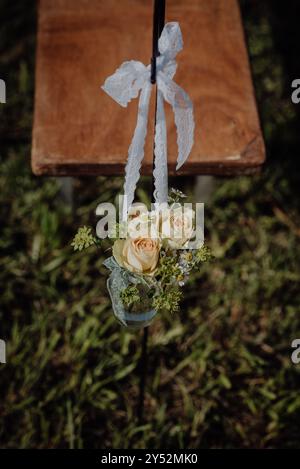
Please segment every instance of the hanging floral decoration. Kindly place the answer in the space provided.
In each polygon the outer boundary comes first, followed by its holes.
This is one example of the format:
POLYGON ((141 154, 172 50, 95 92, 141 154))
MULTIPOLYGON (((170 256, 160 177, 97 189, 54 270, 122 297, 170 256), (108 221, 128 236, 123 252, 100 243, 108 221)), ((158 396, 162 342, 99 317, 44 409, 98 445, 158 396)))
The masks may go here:
MULTIPOLYGON (((134 203, 135 190, 140 176, 140 170, 144 154, 144 147, 147 130, 149 104, 152 87, 151 80, 151 67, 136 61, 124 62, 116 72, 105 81, 103 90, 122 106, 127 106, 128 102, 140 94, 136 129, 128 153, 128 159, 125 171, 124 200, 119 224, 115 224, 109 238, 112 242, 112 255, 103 262, 110 272, 107 284, 115 316, 123 326, 137 328, 148 326, 153 319, 160 311, 167 310, 172 314, 179 311, 184 286, 192 272, 200 269, 202 263, 211 259, 211 251, 202 242, 193 249, 190 247, 197 234, 196 213, 191 207, 182 209, 182 201, 186 196, 176 189, 168 190, 167 142, 164 100, 173 107, 177 132, 178 151, 177 170, 181 167, 189 156, 194 140, 194 128, 193 105, 186 92, 173 81, 177 66, 175 57, 183 47, 181 31, 178 23, 166 23, 158 43, 160 55, 157 59, 157 99, 155 132, 154 169, 153 173, 155 190, 153 195, 154 203, 151 210, 138 203, 134 203)), ((93 245, 102 246, 99 237, 94 236, 91 228, 84 227, 79 229, 72 243, 73 248, 80 251, 93 245)))

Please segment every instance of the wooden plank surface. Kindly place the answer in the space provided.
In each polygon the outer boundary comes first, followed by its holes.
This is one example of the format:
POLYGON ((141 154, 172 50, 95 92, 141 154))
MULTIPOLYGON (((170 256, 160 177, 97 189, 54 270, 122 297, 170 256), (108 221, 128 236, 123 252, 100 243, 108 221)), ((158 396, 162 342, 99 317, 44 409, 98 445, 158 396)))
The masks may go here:
MULTIPOLYGON (((147 64, 150 60, 152 33, 152 0, 40 0, 36 76, 35 110, 32 152, 32 168, 36 175, 70 175, 123 174, 129 145, 135 128, 138 100, 133 100, 125 110, 99 89, 106 79, 125 61, 135 59, 147 64)), ((196 121, 195 144, 189 159, 177 174, 242 174, 256 172, 264 162, 265 152, 256 105, 240 13, 237 0, 167 0, 166 21, 179 21, 183 33, 184 49, 178 56, 178 70, 174 80, 187 91, 193 101, 196 121)), ((173 115, 170 108, 166 103, 168 134, 168 156, 170 173, 174 173, 177 155, 176 135, 173 115)), ((150 123, 143 167, 143 174, 150 174, 152 170, 153 123, 150 123)), ((152 118, 154 102, 152 98, 151 114, 152 118)))

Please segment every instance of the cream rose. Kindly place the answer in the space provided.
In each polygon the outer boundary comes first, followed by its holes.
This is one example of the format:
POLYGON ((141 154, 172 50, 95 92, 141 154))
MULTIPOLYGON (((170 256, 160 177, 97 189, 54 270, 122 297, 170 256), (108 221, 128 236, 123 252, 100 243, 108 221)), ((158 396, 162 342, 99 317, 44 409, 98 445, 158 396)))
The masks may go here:
POLYGON ((116 240, 113 246, 113 255, 118 264, 122 267, 134 273, 153 275, 157 266, 160 249, 160 243, 158 239, 144 238, 128 238, 124 240, 116 240))
POLYGON ((137 217, 139 217, 143 214, 147 214, 148 212, 147 206, 145 204, 138 202, 132 204, 128 211, 128 219, 131 220, 137 217))
POLYGON ((161 233, 161 237, 167 239, 168 244, 171 249, 179 249, 184 247, 187 243, 194 235, 194 223, 195 213, 193 209, 179 206, 164 211, 162 214, 161 233))
POLYGON ((143 211, 139 214, 138 214, 129 220, 128 225, 128 237, 136 239, 156 239, 160 238, 160 235, 158 229, 159 220, 157 216, 156 212, 143 211))

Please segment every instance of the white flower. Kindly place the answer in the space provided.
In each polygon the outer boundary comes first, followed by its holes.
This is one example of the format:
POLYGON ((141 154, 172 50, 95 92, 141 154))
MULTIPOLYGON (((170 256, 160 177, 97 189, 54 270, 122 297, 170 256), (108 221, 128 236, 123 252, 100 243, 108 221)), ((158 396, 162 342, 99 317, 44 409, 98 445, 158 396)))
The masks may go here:
POLYGON ((188 207, 183 207, 179 205, 175 205, 169 209, 162 212, 161 235, 162 238, 166 238, 168 240, 168 244, 171 249, 182 249, 194 235, 194 222, 195 214, 194 210, 188 207))

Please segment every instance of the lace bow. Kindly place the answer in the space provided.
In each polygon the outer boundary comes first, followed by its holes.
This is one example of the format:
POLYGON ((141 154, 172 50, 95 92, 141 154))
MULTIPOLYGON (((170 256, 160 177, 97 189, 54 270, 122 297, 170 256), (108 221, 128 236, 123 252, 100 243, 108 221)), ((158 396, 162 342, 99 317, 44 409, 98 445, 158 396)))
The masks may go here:
MULTIPOLYGON (((166 23, 158 43, 160 55, 157 59, 157 72, 156 76, 157 88, 157 100, 154 155, 154 182, 155 186, 154 197, 155 202, 162 203, 167 202, 168 194, 167 138, 165 113, 164 108, 164 99, 172 106, 175 117, 177 132, 178 156, 176 170, 180 168, 188 158, 194 142, 194 128, 193 105, 187 93, 173 81, 177 66, 175 59, 176 55, 183 47, 183 41, 180 27, 177 22, 166 23)), ((118 103, 123 107, 127 107, 128 103, 140 93, 137 122, 133 138, 128 151, 128 159, 125 171, 123 219, 126 218, 128 209, 133 203, 135 190, 139 179, 141 166, 144 155, 144 148, 147 129, 149 105, 152 87, 150 79, 151 71, 151 65, 146 66, 140 62, 132 60, 123 63, 115 73, 106 79, 102 89, 118 103)))

